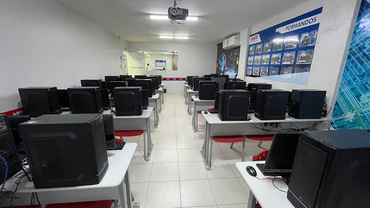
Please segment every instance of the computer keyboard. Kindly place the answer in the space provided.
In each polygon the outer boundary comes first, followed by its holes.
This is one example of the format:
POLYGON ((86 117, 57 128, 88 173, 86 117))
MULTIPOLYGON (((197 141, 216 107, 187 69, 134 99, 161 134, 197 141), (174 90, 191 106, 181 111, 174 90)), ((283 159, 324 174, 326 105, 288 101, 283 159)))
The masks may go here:
POLYGON ((256 165, 262 173, 266 176, 273 176, 280 175, 289 174, 291 173, 291 169, 265 169, 265 164, 256 164, 256 165))

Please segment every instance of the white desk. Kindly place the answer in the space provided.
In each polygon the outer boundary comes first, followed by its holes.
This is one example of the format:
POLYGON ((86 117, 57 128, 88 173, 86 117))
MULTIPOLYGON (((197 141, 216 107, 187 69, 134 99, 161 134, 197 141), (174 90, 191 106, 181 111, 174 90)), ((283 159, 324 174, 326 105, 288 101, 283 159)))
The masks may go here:
POLYGON ((192 96, 192 98, 194 102, 193 117, 192 121, 194 133, 195 132, 198 130, 198 111, 202 111, 207 110, 214 107, 214 104, 215 100, 200 100, 199 97, 195 96, 192 96))
POLYGON ((191 102, 192 96, 194 96, 200 92, 198 91, 193 91, 192 89, 188 89, 186 92, 186 103, 188 106, 187 110, 189 115, 191 115, 191 102))
POLYGON ((250 114, 250 120, 246 121, 221 121, 217 114, 213 114, 201 112, 206 120, 206 124, 205 139, 203 148, 201 152, 207 169, 211 169, 212 147, 212 136, 242 135, 250 135, 271 134, 278 133, 288 129, 294 128, 295 129, 299 128, 301 129, 322 122, 331 121, 327 118, 315 119, 299 119, 291 118, 287 116, 285 120, 260 120, 253 115, 255 114, 250 114), (265 128, 271 131, 266 132, 260 128, 265 128))
MULTIPOLYGON (((115 200, 114 207, 117 208, 117 201, 120 200, 122 207, 132 207, 131 203, 132 203, 128 172, 128 168, 137 146, 135 143, 126 143, 122 150, 113 150, 107 151, 108 155, 108 169, 105 175, 99 184, 92 185, 76 186, 69 187, 49 188, 35 189, 32 182, 28 182, 25 180, 19 184, 17 191, 15 195, 21 198, 27 197, 25 203, 29 203, 29 194, 36 192, 42 204, 62 203, 73 202, 95 201, 100 200, 115 200)), ((5 186, 6 189, 14 191, 16 178, 14 176, 8 180, 5 186)))
POLYGON ((183 89, 183 94, 185 102, 186 104, 186 93, 187 89, 191 88, 190 87, 185 81, 183 89))
POLYGON ((261 207, 266 208, 294 208, 287 198, 287 193, 279 190, 274 186, 274 183, 280 190, 288 190, 288 187, 284 181, 280 177, 276 177, 273 185, 272 180, 274 177, 264 176, 256 166, 256 163, 264 163, 264 161, 260 161, 256 162, 237 162, 236 165, 237 168, 240 173, 249 187, 250 191, 248 203, 248 208, 255 208, 256 199, 261 206, 261 207), (254 167, 257 173, 257 177, 250 176, 247 172, 245 167, 250 166, 254 167))
POLYGON ((155 92, 160 95, 160 101, 163 105, 164 101, 164 89, 165 88, 161 87, 157 89, 156 88, 155 92))
MULTIPOLYGON (((152 146, 150 127, 150 115, 151 115, 153 111, 153 107, 148 107, 147 109, 143 111, 142 115, 128 116, 117 116, 113 115, 114 122, 114 126, 115 130, 143 130, 145 131, 144 136, 144 159, 149 162, 153 144, 152 146)), ((108 110, 109 111, 104 111, 104 114, 110 114, 112 113, 108 110)))
MULTIPOLYGON (((152 95, 152 97, 149 97, 149 106, 154 108, 154 125, 157 129, 159 121, 159 117, 158 110, 159 112, 158 106, 159 94, 155 94, 157 95, 152 95)), ((160 103, 159 105, 161 105, 160 103)))

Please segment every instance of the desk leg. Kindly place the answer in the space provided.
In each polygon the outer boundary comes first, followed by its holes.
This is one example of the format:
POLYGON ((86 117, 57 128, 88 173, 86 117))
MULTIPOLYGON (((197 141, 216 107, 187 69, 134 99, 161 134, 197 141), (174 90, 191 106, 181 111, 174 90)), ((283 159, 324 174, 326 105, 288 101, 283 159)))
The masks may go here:
POLYGON ((154 127, 158 128, 156 127, 158 127, 159 118, 158 111, 157 102, 155 103, 155 107, 154 112, 155 110, 154 119, 154 127))
POLYGON ((144 157, 145 161, 149 161, 150 159, 151 154, 153 145, 152 144, 151 138, 150 125, 150 119, 149 117, 146 121, 146 135, 144 139, 144 157))
POLYGON ((121 206, 121 208, 126 208, 127 206, 127 201, 125 201, 126 199, 125 195, 124 191, 125 193, 124 186, 124 180, 118 187, 119 198, 121 206))
POLYGON ((210 123, 206 122, 206 127, 205 138, 202 150, 201 151, 205 165, 207 170, 210 170, 211 168, 211 167, 208 162, 208 156, 209 146, 209 142, 210 142, 208 138, 209 138, 209 124, 210 123))
POLYGON ((186 91, 185 98, 185 104, 188 104, 187 100, 188 102, 188 97, 189 93, 187 92, 186 91))
POLYGON ((191 115, 191 107, 192 103, 190 95, 189 94, 188 105, 188 109, 187 110, 189 115, 191 115))
POLYGON ((161 90, 162 99, 162 103, 164 103, 165 96, 164 89, 164 87, 162 91, 161 90))
POLYGON ((256 199, 252 192, 253 191, 250 191, 249 196, 247 208, 255 208, 256 204, 256 199))
POLYGON ((196 132, 197 130, 197 115, 198 115, 196 111, 196 103, 194 102, 193 117, 192 116, 193 131, 196 132))
POLYGON ((132 208, 132 196, 130 186, 129 176, 129 172, 127 169, 127 171, 124 178, 125 182, 126 196, 127 207, 130 208, 132 208))
POLYGON ((161 99, 162 95, 160 92, 160 99, 156 102, 159 102, 159 112, 163 111, 162 110, 162 101, 161 103, 162 97, 161 99))

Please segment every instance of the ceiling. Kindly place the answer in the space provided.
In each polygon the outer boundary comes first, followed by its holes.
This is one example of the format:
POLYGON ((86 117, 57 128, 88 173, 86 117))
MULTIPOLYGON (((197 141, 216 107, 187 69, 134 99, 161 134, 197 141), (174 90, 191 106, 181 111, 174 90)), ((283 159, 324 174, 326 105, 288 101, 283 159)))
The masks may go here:
POLYGON ((171 24, 169 20, 150 20, 147 14, 167 14, 168 7, 173 6, 173 0, 54 0, 61 4, 102 27, 106 30, 121 37, 122 40, 137 42, 158 42, 156 41, 170 42, 211 43, 218 43, 229 36, 251 27, 300 4, 308 0, 184 0, 178 1, 178 7, 189 9, 189 15, 194 16, 200 16, 199 22, 186 22, 181 25, 175 24, 171 24), (160 40, 158 35, 170 35, 189 36, 189 40, 160 40))

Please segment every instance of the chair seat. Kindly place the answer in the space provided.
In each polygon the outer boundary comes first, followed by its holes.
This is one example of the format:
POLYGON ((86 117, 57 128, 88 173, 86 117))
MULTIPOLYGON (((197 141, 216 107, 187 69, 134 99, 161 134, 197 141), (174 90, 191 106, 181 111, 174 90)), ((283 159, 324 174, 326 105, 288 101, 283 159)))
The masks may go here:
POLYGON ((103 200, 105 201, 100 201, 84 202, 68 203, 54 204, 50 204, 45 207, 48 208, 111 208, 113 201, 114 200, 103 200))
POLYGON ((269 150, 264 150, 259 153, 255 155, 253 155, 252 160, 253 161, 262 161, 266 160, 269 152, 269 150))
POLYGON ((144 133, 144 130, 137 130, 133 131, 115 131, 115 136, 122 137, 140 136, 141 135, 144 133))
POLYGON ((247 139, 251 140, 262 141, 272 141, 274 137, 274 135, 246 135, 247 139))
POLYGON ((43 206, 39 205, 25 205, 23 206, 18 206, 4 207, 2 208, 40 208, 43 206))
POLYGON ((213 136, 213 140, 217 142, 226 143, 232 143, 245 141, 245 137, 243 136, 213 136))

